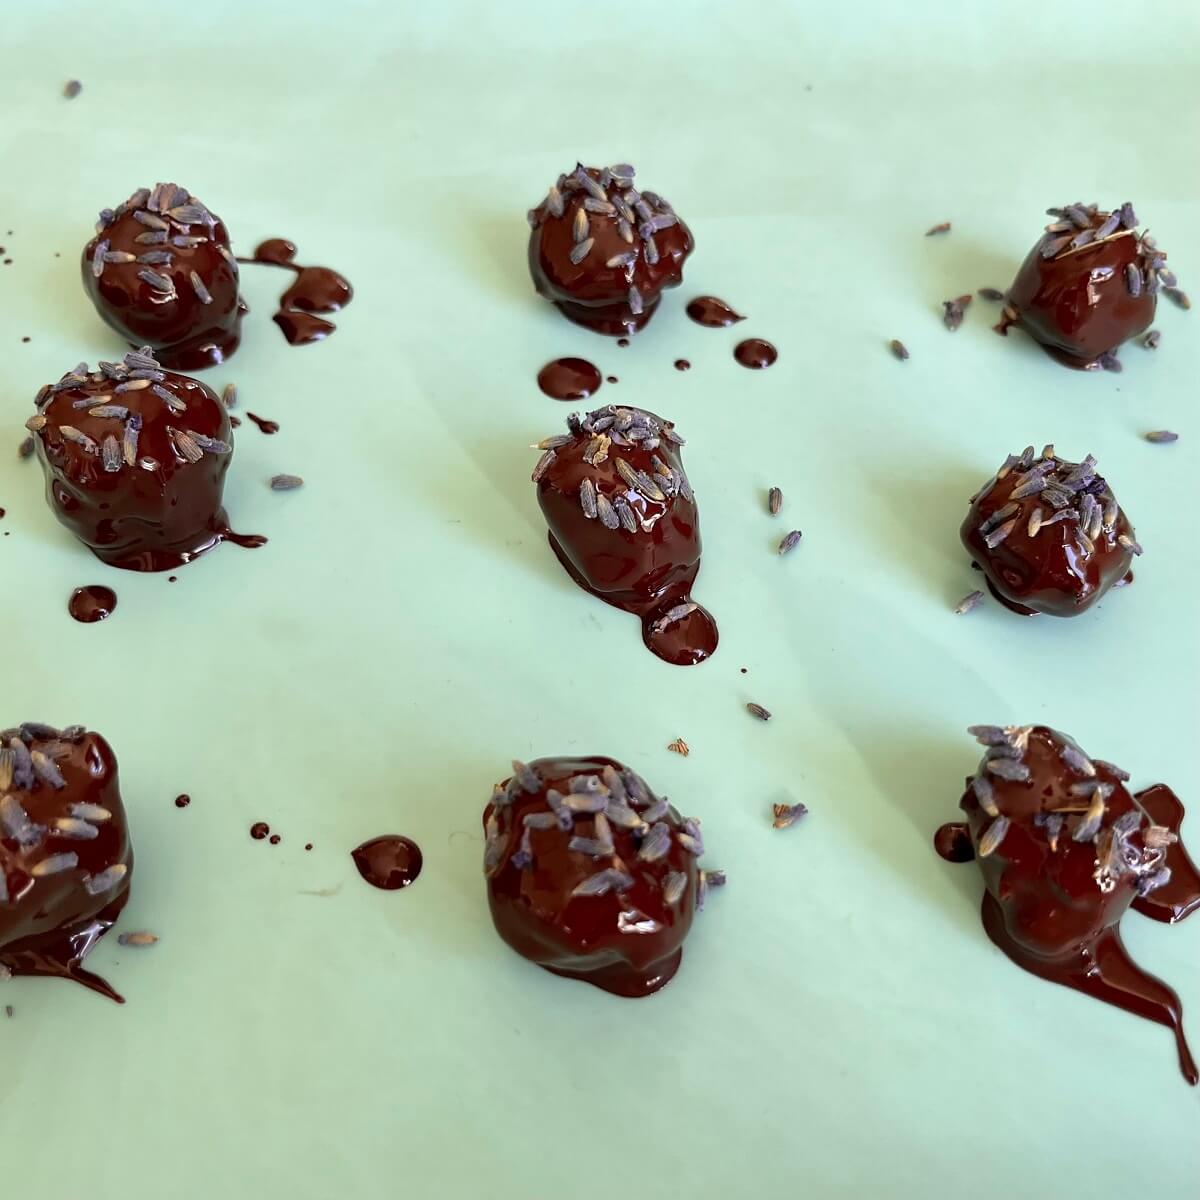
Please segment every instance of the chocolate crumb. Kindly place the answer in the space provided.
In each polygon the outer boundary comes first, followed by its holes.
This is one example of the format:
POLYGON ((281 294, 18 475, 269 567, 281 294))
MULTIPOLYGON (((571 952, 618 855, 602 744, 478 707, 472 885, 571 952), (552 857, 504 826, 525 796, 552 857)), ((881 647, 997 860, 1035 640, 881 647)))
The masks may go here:
POLYGON ((27 437, 19 444, 18 451, 18 457, 21 459, 27 459, 33 455, 34 451, 34 442, 32 437, 27 437))

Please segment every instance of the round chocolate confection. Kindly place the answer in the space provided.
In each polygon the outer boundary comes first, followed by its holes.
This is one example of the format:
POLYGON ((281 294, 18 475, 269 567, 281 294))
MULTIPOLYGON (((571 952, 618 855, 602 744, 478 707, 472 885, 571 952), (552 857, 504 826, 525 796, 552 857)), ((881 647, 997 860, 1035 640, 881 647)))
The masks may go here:
POLYGON ((692 235, 667 201, 655 193, 634 188, 634 168, 625 163, 608 168, 586 168, 579 164, 571 175, 561 175, 542 202, 527 215, 532 229, 527 256, 536 290, 555 304, 571 320, 604 335, 627 335, 645 326, 657 308, 663 289, 680 285, 684 261, 694 247, 692 235))
POLYGON ((658 656, 676 665, 690 665, 707 659, 717 646, 717 629, 712 616, 689 595, 700 567, 701 547, 696 500, 681 463, 680 448, 684 442, 670 422, 642 410, 609 405, 580 418, 573 413, 568 419, 568 433, 547 438, 538 444, 543 453, 533 472, 553 551, 575 582, 592 594, 641 618, 645 644, 658 656))
POLYGON ((1124 786, 1130 775, 1111 763, 1089 758, 1071 737, 1044 726, 1007 727, 977 726, 969 730, 987 749, 975 775, 969 779, 961 804, 974 853, 984 877, 983 924, 992 941, 1022 968, 1174 1028, 1183 1072, 1194 1084, 1199 1076, 1183 1036, 1180 1000, 1168 986, 1144 972, 1126 955, 1117 924, 1136 898, 1148 896, 1171 881, 1168 852, 1178 835, 1153 821, 1142 804, 1124 786))
POLYGON ((169 570, 189 561, 229 536, 221 503, 224 479, 232 454, 230 421, 224 405, 212 390, 194 379, 164 371, 145 348, 126 355, 122 363, 102 362, 94 373, 83 362, 56 384, 43 387, 36 398, 37 414, 28 421, 46 479, 48 500, 58 518, 105 563, 122 568, 146 571, 169 570))
POLYGON ((682 818, 665 798, 659 799, 636 773, 605 756, 540 760, 527 764, 513 762, 513 777, 497 786, 483 816, 486 838, 484 868, 492 917, 498 933, 516 952, 556 974, 585 981, 624 997, 646 996, 667 984, 679 968, 684 940, 709 887, 724 884, 724 873, 701 871, 696 864, 704 849, 698 821, 682 818))
POLYGON ((115 209, 102 210, 95 235, 81 254, 83 283, 103 320, 133 346, 150 345, 163 365, 182 370, 198 369, 221 363, 235 352, 240 340, 240 324, 245 308, 238 292, 239 271, 224 224, 189 192, 171 183, 159 183, 153 190, 142 188, 115 209))
POLYGON ((134 861, 118 784, 117 762, 106 740, 77 726, 62 731, 36 722, 0 732, 0 974, 65 976, 119 999, 103 981, 83 970, 80 962, 98 939, 112 926, 128 898, 134 861))
POLYGON ((998 332, 1005 333, 1013 323, 1022 327, 1059 362, 1081 369, 1120 369, 1116 356, 1118 346, 1147 329, 1153 320, 1159 286, 1174 287, 1176 282, 1153 238, 1136 230, 1137 219, 1129 202, 1108 213, 1093 205, 1074 204, 1047 210, 1054 219, 1023 263, 1009 291, 998 332))
POLYGON ((974 498, 960 531, 962 543, 983 571, 991 591, 1005 606, 1023 615, 1040 613, 1067 618, 1084 612, 1110 588, 1129 581, 1132 558, 1142 552, 1133 529, 1089 454, 1081 464, 1056 458, 1053 446, 1046 446, 1039 459, 1031 445, 1020 455, 1012 455, 974 498))

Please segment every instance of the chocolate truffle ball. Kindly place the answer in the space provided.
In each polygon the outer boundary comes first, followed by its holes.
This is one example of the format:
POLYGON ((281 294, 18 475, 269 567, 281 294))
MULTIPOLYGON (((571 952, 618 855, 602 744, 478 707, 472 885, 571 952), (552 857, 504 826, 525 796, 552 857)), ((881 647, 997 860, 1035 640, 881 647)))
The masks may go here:
POLYGON ((116 758, 105 739, 78 726, 60 731, 36 722, 0 732, 0 974, 68 976, 118 999, 104 983, 81 968, 81 961, 97 940, 112 926, 128 898, 134 860, 119 789, 116 758))
POLYGON ((960 805, 967 817, 967 832, 986 885, 981 914, 986 934, 1015 964, 1032 973, 1172 1028, 1183 1074, 1194 1085, 1200 1076, 1184 1035, 1180 1001, 1173 989, 1132 962, 1120 938, 1119 922, 1130 906, 1170 884, 1169 853, 1178 836, 1168 827, 1154 822, 1143 804, 1125 788, 1128 772, 1085 754, 1072 738, 1045 726, 975 726, 970 731, 987 749, 975 775, 969 778, 960 805))
POLYGON ((681 818, 665 798, 659 799, 636 773, 607 757, 593 757, 513 762, 514 776, 496 788, 484 814, 486 845, 484 867, 492 916, 498 933, 516 952, 556 974, 585 981, 624 997, 646 996, 664 986, 677 972, 694 911, 702 907, 706 888, 724 883, 724 873, 701 871, 696 864, 704 849, 698 821, 681 818))
POLYGON ((221 503, 224 479, 232 454, 231 424, 224 406, 213 391, 195 379, 165 371, 145 347, 117 363, 102 362, 94 373, 83 362, 56 384, 43 387, 36 398, 37 412, 28 422, 46 479, 48 500, 58 519, 105 563, 126 569, 157 571, 175 568, 217 544, 228 532, 221 503))
POLYGON ((1160 286, 1174 286, 1176 282, 1153 238, 1137 231, 1137 220, 1130 203, 1112 211, 1099 211, 1096 205, 1074 204, 1047 210, 1054 219, 1022 265, 1007 295, 1003 318, 996 330, 1004 334, 1013 323, 1023 328, 1057 360, 1071 367, 1120 369, 1115 356, 1122 343, 1146 330, 1153 320, 1160 286))
POLYGON ((983 571, 991 591, 1005 606, 1025 616, 1036 612, 1065 618, 1085 612, 1112 587, 1129 580, 1131 559, 1142 552, 1132 528, 1106 481, 1096 473, 1096 460, 1089 455, 1079 464, 1058 458, 1049 445, 1038 458, 1029 445, 1020 456, 1010 455, 994 477, 974 497, 960 533, 963 544, 983 571))
POLYGON ((1030 955, 1053 959, 1075 952, 1105 929, 1115 926, 1136 896, 1146 894, 1170 880, 1165 864, 1166 850, 1176 835, 1148 821, 1124 785, 1129 775, 1105 761, 1090 759, 1069 736, 1044 726, 1016 727, 975 726, 969 731, 988 748, 962 799, 974 850, 988 889, 1002 915, 1005 934, 1030 955))
POLYGON ((649 322, 665 288, 676 287, 682 281, 683 263, 694 247, 691 233, 666 200, 652 192, 634 188, 634 169, 626 163, 608 168, 586 168, 579 164, 571 175, 561 175, 542 202, 528 214, 532 229, 528 253, 530 270, 537 292, 553 302, 568 319, 600 333, 616 336, 631 334, 649 322))
POLYGON ((189 192, 171 183, 160 183, 152 190, 141 188, 115 209, 102 210, 95 235, 82 252, 83 283, 101 318, 132 346, 151 345, 161 363, 173 369, 194 370, 221 363, 236 351, 240 338, 240 324, 245 307, 238 294, 238 268, 224 224, 189 192))
POLYGON ((704 661, 716 648, 718 635, 713 617, 689 595, 700 566, 701 546, 696 501, 680 460, 681 439, 672 423, 643 410, 610 405, 579 418, 574 414, 568 418, 568 433, 548 438, 538 444, 543 452, 533 474, 552 549, 575 582, 591 594, 642 619, 644 643, 661 658, 678 666, 704 661))

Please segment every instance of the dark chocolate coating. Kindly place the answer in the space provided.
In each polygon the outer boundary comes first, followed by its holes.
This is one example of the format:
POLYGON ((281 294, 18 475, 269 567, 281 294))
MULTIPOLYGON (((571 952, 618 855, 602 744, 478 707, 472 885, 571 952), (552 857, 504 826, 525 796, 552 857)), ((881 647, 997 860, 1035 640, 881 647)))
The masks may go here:
MULTIPOLYGON (((553 460, 537 476, 538 501, 548 524, 551 547, 573 579, 588 592, 642 619, 644 643, 656 654, 675 665, 690 665, 707 659, 717 647, 718 634, 712 616, 699 605, 678 620, 667 620, 667 613, 681 605, 694 604, 690 594, 700 566, 701 544, 696 501, 683 471, 679 446, 667 435, 674 425, 642 410, 610 406, 588 415, 576 433, 553 450, 553 460), (594 440, 593 423, 624 419, 628 413, 651 421, 661 435, 637 441, 614 440, 599 462, 588 463, 584 458, 594 440), (660 500, 632 486, 618 468, 619 461, 653 480, 657 468, 664 464, 682 484, 674 488, 663 486, 660 500), (607 503, 631 512, 633 530, 611 518, 608 526, 601 515, 589 517, 580 498, 586 480, 607 503)), ((602 436, 611 436, 615 430, 606 427, 602 436)))
POLYGON ((586 212, 585 201, 598 201, 579 182, 579 167, 573 174, 560 176, 556 186, 564 211, 556 217, 551 200, 546 200, 528 214, 532 228, 528 251, 529 268, 537 291, 560 309, 570 320, 602 334, 628 335, 647 324, 657 307, 664 289, 679 286, 683 276, 683 263, 694 247, 691 233, 667 202, 653 193, 641 193, 632 186, 632 172, 614 177, 608 169, 586 168, 586 175, 605 191, 610 206, 614 200, 632 207, 642 200, 649 208, 649 216, 636 212, 626 231, 633 239, 622 236, 622 212, 586 212), (584 208, 591 248, 579 264, 571 261, 579 210, 584 208), (673 223, 648 235, 647 220, 673 223), (635 254, 632 262, 607 265, 614 257, 635 254), (641 299, 631 305, 631 287, 641 299))
MULTIPOLYGON (((1084 613, 1112 587, 1127 579, 1137 543, 1133 528, 1116 503, 1106 480, 1094 474, 1062 510, 1055 509, 1042 492, 1013 500, 1012 493, 1034 477, 1041 460, 1034 460, 1031 447, 1023 459, 1012 456, 994 479, 975 497, 960 530, 961 542, 984 573, 991 590, 1006 606, 1021 614, 1041 613, 1066 618, 1084 613), (1101 513, 1099 525, 1093 515, 1086 535, 1081 529, 1081 506, 1092 507, 1083 497, 1091 494, 1101 513), (1012 529, 997 545, 989 547, 985 538, 998 535, 1011 520, 1012 529), (1105 524, 1103 510, 1115 508, 1115 520, 1105 524), (1031 518, 1039 508, 1045 521, 1031 525, 1031 518), (1059 511, 1075 514, 1046 524, 1059 511)), ((1056 460, 1057 468, 1046 477, 1061 481, 1068 479, 1077 464, 1056 460)))
POLYGON ((48 727, 32 724, 0 733, 0 963, 16 974, 68 976, 113 996, 110 988, 79 967, 83 956, 114 921, 127 900, 132 875, 133 855, 119 789, 117 763, 111 748, 101 736, 78 727, 58 733, 48 727))
POLYGON ((588 982, 627 998, 648 995, 665 985, 676 974, 703 882, 696 855, 679 838, 699 829, 666 805, 661 816, 648 808, 658 800, 638 777, 629 794, 623 782, 632 776, 620 763, 601 755, 582 758, 536 760, 498 787, 484 814, 487 848, 485 867, 490 908, 497 932, 518 953, 554 973, 588 982), (551 813, 550 791, 557 793, 560 812, 573 780, 590 776, 603 783, 600 794, 626 811, 648 812, 671 831, 662 856, 649 861, 638 857, 649 825, 635 818, 640 828, 626 828, 606 815, 607 829, 597 829, 596 813, 567 814, 549 829, 525 827, 527 814, 543 820, 551 813), (575 895, 577 887, 609 869, 626 877, 603 895, 575 895), (601 840, 611 834, 611 853, 593 853, 569 848, 570 839, 601 840), (671 877, 678 894, 663 895, 671 877))
MULTIPOLYGON (((1102 355, 1115 353, 1120 345, 1148 328, 1154 319, 1158 284, 1156 263, 1166 259, 1157 248, 1144 242, 1134 229, 1119 228, 1107 239, 1070 250, 1069 242, 1053 257, 1044 257, 1045 248, 1081 232, 1077 227, 1066 231, 1053 230, 1044 234, 1026 258, 1007 294, 1007 305, 998 331, 1005 332, 1009 325, 1018 324, 1062 364, 1083 369, 1096 368, 1102 355), (1131 287, 1126 273, 1131 264, 1138 270, 1140 282, 1131 287)), ((1108 212, 1088 213, 1092 229, 1099 229, 1110 216, 1108 212)))
POLYGON ((105 563, 126 569, 158 571, 179 567, 230 536, 221 502, 225 475, 233 454, 229 416, 217 395, 200 381, 151 367, 132 372, 129 363, 154 362, 133 354, 122 364, 104 364, 99 372, 87 372, 85 364, 39 394, 37 415, 29 422, 46 479, 48 500, 58 519, 105 563), (100 411, 75 405, 90 398, 100 411), (175 410, 164 397, 164 392, 175 398, 175 410), (151 378, 132 379, 137 372, 151 378))
POLYGON ((193 370, 221 363, 236 351, 240 338, 240 323, 245 309, 238 292, 238 268, 224 224, 191 195, 174 184, 160 184, 153 190, 141 189, 115 210, 104 210, 95 235, 84 248, 81 261, 82 281, 101 318, 133 346, 153 346, 161 363, 174 369, 193 370), (147 270, 169 281, 169 288, 156 286, 141 275, 147 270))
MULTIPOLYGON (((1169 887, 1173 829, 1154 820, 1124 786, 1128 776, 1110 763, 1090 759, 1069 736, 1044 726, 1003 729, 980 727, 973 731, 989 749, 975 777, 969 778, 960 806, 966 815, 966 829, 986 886, 981 915, 987 935, 1018 965, 1039 977, 1073 988, 1173 1029, 1181 1068, 1193 1085, 1200 1077, 1183 1033, 1180 999, 1169 986, 1136 966, 1120 939, 1119 922, 1135 899, 1151 900, 1157 890, 1169 887)), ((958 827, 940 829, 935 842, 943 853, 958 842, 958 827)))

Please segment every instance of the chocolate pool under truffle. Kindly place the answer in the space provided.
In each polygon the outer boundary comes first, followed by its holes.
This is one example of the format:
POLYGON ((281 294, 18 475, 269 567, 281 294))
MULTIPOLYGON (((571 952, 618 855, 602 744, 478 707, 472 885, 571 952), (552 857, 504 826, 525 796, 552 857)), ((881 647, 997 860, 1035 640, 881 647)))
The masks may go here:
POLYGON ((104 981, 82 968, 82 961, 95 943, 114 923, 128 899, 134 860, 118 784, 117 761, 104 738, 77 726, 60 731, 44 724, 30 723, 0 732, 0 973, 69 977, 116 1000, 121 999, 104 981))
POLYGON ((1155 316, 1157 291, 1177 283, 1153 237, 1137 231, 1137 218, 1129 202, 1108 213, 1093 205, 1074 204, 1047 210, 1054 219, 1023 263, 1009 291, 998 332, 1005 333, 1013 323, 1021 326, 1058 361, 1071 367, 1120 369, 1115 356, 1120 345, 1148 328, 1155 316))
POLYGON ((990 590, 1005 606, 1022 615, 1040 613, 1067 618, 1085 612, 1112 587, 1129 581, 1132 558, 1142 552, 1132 527, 1105 480, 1096 473, 1096 460, 1090 455, 1078 464, 1057 457, 1052 446, 1046 446, 1039 457, 1029 445, 1021 455, 1011 455, 973 500, 959 533, 964 546, 984 573, 990 590))
POLYGON ((37 413, 28 422, 46 479, 48 501, 59 520, 105 563, 127 569, 158 572, 178 567, 226 539, 253 546, 266 539, 236 535, 229 531, 221 504, 224 480, 233 453, 230 421, 224 405, 212 390, 192 378, 165 371, 146 348, 126 355, 122 363, 102 362, 95 372, 83 364, 37 394, 37 413))
POLYGON ((1140 969, 1129 957, 1120 939, 1119 921, 1132 904, 1157 917, 1155 893, 1168 890, 1175 868, 1194 892, 1190 909, 1173 896, 1173 913, 1195 911, 1197 876, 1177 840, 1181 806, 1173 813, 1173 826, 1159 823, 1147 802, 1158 806, 1154 788, 1133 797, 1125 787, 1129 774, 1113 764, 1088 757, 1072 738, 1045 726, 974 726, 970 731, 987 750, 961 801, 967 824, 942 827, 934 841, 940 852, 959 861, 977 859, 985 880, 981 917, 988 936, 1015 964, 1045 979, 1068 986, 1173 1029, 1182 1071, 1191 1084, 1200 1079, 1184 1035, 1179 997, 1167 985, 1140 969))
POLYGON ((546 197, 528 216, 532 230, 527 254, 535 288, 571 320, 597 332, 615 336, 629 334, 643 327, 655 312, 664 289, 680 285, 684 262, 694 245, 690 231, 662 196, 634 188, 634 168, 625 163, 602 169, 579 166, 569 175, 561 175, 546 197))
POLYGON ((551 548, 578 585, 606 602, 641 617, 644 642, 655 654, 674 665, 691 665, 707 659, 717 647, 718 635, 714 619, 690 594, 700 566, 701 547, 696 500, 682 466, 680 448, 684 442, 670 422, 643 410, 610 405, 584 416, 570 415, 567 433, 543 439, 539 446, 543 453, 533 472, 540 506, 547 521, 551 548))
POLYGON ((723 872, 705 872, 696 865, 704 850, 698 821, 681 817, 665 798, 658 798, 637 774, 606 756, 513 762, 513 777, 496 787, 484 814, 486 844, 484 868, 492 917, 498 933, 516 952, 556 974, 582 980, 626 998, 645 996, 664 986, 678 971, 684 941, 708 888, 725 883, 723 872))
POLYGON ((239 271, 224 224, 190 193, 172 183, 159 183, 153 190, 142 188, 115 209, 102 210, 95 235, 82 251, 83 284, 102 319, 133 346, 151 345, 161 363, 173 369, 193 370, 221 363, 236 351, 240 338, 240 324, 245 307, 238 294, 239 271))

